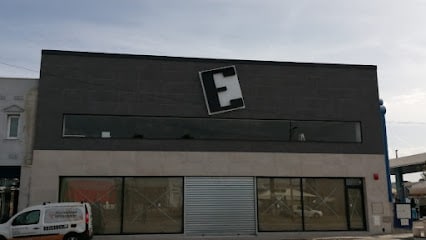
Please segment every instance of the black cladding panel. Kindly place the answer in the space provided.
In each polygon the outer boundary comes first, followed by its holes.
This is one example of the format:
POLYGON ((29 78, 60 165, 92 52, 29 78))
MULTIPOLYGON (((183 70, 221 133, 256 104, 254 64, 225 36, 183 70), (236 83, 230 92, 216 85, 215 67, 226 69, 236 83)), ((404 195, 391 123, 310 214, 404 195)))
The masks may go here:
POLYGON ((208 59, 115 54, 90 53, 44 50, 42 56, 36 131, 35 149, 129 150, 178 151, 220 151, 281 152, 374 153, 383 153, 382 132, 380 122, 376 66, 277 62, 242 60, 208 59), (181 139, 171 140, 123 139, 71 139, 62 137, 63 118, 64 114, 79 114, 129 116, 178 117, 189 118, 317 120, 346 121, 361 121, 362 143, 310 143, 238 141, 210 141, 181 139), (225 111, 218 114, 209 115, 199 73, 233 66, 237 74, 243 101, 235 102, 240 108, 233 111, 225 111))

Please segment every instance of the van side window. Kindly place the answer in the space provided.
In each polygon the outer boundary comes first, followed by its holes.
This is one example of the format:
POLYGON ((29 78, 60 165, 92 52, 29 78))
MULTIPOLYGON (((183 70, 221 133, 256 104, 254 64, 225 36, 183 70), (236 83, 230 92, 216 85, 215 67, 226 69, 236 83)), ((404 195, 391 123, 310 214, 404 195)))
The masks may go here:
POLYGON ((33 211, 25 212, 21 214, 14 219, 12 223, 13 226, 20 225, 27 225, 36 224, 39 222, 40 214, 40 210, 35 210, 33 211))

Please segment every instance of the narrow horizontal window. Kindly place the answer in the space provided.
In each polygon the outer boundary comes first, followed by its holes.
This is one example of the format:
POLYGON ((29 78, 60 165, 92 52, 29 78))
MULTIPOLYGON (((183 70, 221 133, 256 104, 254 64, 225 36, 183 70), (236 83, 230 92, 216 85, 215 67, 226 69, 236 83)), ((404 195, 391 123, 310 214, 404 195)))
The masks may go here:
POLYGON ((361 142, 361 130, 359 122, 348 122, 326 121, 291 121, 291 140, 294 141, 322 142, 361 142))
POLYGON ((65 115, 63 125, 63 137, 70 137, 99 138, 124 138, 147 139, 187 139, 210 140, 259 141, 276 141, 287 142, 291 141, 324 142, 361 142, 361 130, 359 122, 314 121, 275 120, 253 119, 231 119, 197 118, 157 117, 117 116, 81 115, 65 115))
POLYGON ((194 118, 151 117, 136 117, 102 116, 71 115, 64 116, 64 122, 63 137, 70 137, 109 138, 134 138, 157 139, 190 139, 213 140, 246 140, 269 141, 288 141, 289 137, 289 121, 283 120, 258 120, 224 119, 194 118))

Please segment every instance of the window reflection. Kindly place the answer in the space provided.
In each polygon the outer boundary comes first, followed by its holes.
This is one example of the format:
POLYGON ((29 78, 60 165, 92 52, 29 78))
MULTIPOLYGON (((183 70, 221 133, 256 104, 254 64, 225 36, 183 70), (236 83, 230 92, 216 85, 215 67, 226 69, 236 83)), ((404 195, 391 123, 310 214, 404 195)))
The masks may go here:
POLYGON ((303 213, 305 225, 305 230, 346 230, 347 228, 346 210, 345 205, 344 179, 329 179, 307 178, 303 182, 303 190, 304 194, 303 199, 303 213))
POLYGON ((362 179, 354 178, 347 178, 346 181, 346 185, 348 204, 347 204, 349 215, 349 224, 351 230, 361 230, 366 228, 365 216, 364 207, 363 188, 363 184, 362 179))
POLYGON ((143 233, 178 233, 183 231, 183 192, 183 178, 179 177, 69 177, 62 177, 61 182, 60 201, 85 201, 90 203, 92 207, 94 232, 97 234, 143 233))
POLYGON ((286 142, 290 141, 305 142, 350 142, 357 143, 361 142, 361 128, 359 122, 317 121, 281 120, 236 119, 194 118, 162 117, 113 116, 83 115, 64 115, 63 137, 70 137, 103 138, 125 138, 148 139, 190 139, 213 140, 234 140, 257 141, 279 141, 286 142))
POLYGON ((182 178, 125 178, 125 185, 123 227, 123 232, 128 233, 176 233, 182 231, 182 178))
POLYGON ((291 141, 298 141, 321 142, 361 142, 361 130, 359 122, 345 122, 323 121, 291 121, 291 141))
POLYGON ((22 213, 13 220, 12 225, 12 226, 25 225, 30 225, 39 223, 40 214, 40 210, 33 210, 35 211, 31 211, 23 213, 22 213))
POLYGON ((302 215, 295 214, 297 207, 301 205, 300 179, 272 178, 258 178, 257 183, 258 213, 259 231, 287 231, 302 230, 302 215))
POLYGON ((238 119, 183 118, 161 117, 141 117, 119 116, 100 116, 78 115, 64 115, 64 122, 63 137, 81 137, 102 138, 102 132, 107 132, 113 138, 168 139, 200 139, 223 140, 239 140, 282 141, 288 141, 288 137, 289 121, 283 120, 260 120, 238 119))
POLYGON ((358 178, 345 179, 343 178, 257 178, 258 220, 258 227, 259 231, 318 231, 341 230, 365 230, 365 212, 363 204, 362 185, 362 179, 358 178), (348 198, 344 197, 347 192, 348 198))
POLYGON ((365 224, 364 219, 365 219, 363 201, 361 189, 357 188, 350 188, 349 190, 348 188, 349 215, 350 225, 351 229, 363 229, 365 228, 365 224))
POLYGON ((61 201, 85 201, 90 203, 92 207, 93 221, 94 230, 96 234, 107 234, 120 233, 121 217, 121 194, 122 178, 76 178, 68 177, 62 179, 61 186, 61 201))

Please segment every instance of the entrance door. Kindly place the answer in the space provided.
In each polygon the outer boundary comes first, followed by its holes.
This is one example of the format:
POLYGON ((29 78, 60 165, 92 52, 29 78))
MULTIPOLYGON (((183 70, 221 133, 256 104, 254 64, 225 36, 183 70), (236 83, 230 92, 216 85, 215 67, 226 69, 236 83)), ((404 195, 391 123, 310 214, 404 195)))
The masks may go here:
POLYGON ((352 230, 364 230, 366 227, 364 211, 364 205, 362 188, 358 187, 347 187, 347 194, 348 204, 347 208, 349 220, 349 229, 352 230))
POLYGON ((185 226, 184 230, 187 235, 211 236, 222 235, 254 235, 256 231, 255 196, 254 178, 250 177, 187 177, 185 180, 185 199, 184 203, 185 219, 185 226))

